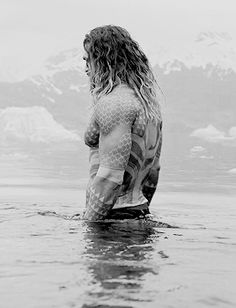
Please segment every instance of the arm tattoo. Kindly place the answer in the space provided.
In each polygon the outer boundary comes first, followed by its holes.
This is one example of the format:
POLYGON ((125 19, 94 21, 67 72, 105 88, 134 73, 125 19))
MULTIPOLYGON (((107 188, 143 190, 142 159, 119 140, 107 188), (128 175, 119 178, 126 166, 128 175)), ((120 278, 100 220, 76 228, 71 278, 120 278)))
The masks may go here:
POLYGON ((100 136, 99 141, 99 167, 87 190, 87 194, 85 218, 91 220, 95 220, 104 219, 112 208, 117 199, 122 182, 125 169, 128 163, 132 143, 131 136, 131 126, 136 116, 137 111, 135 106, 133 104, 117 100, 107 99, 108 95, 103 101, 99 101, 96 107, 95 113, 96 115, 96 122, 99 128, 99 132, 100 136))
POLYGON ((146 177, 143 181, 142 191, 144 196, 148 201, 149 205, 151 201, 156 190, 159 178, 160 165, 159 160, 160 160, 160 156, 162 144, 162 132, 160 129, 160 137, 158 143, 155 157, 153 163, 153 165, 150 170, 146 177))

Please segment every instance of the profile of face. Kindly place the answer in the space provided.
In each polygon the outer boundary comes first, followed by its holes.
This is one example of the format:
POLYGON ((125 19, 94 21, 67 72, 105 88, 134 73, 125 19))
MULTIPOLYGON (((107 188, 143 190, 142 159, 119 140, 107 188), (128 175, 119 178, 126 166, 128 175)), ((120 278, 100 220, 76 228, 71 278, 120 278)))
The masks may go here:
POLYGON ((84 52, 83 59, 85 62, 85 72, 87 75, 87 76, 91 78, 92 74, 93 71, 94 73, 94 67, 93 62, 90 55, 89 54, 85 48, 84 52))
POLYGON ((85 68, 85 72, 89 77, 91 74, 91 65, 89 60, 89 56, 87 52, 86 50, 83 56, 83 60, 84 60, 86 64, 84 65, 86 65, 85 68))

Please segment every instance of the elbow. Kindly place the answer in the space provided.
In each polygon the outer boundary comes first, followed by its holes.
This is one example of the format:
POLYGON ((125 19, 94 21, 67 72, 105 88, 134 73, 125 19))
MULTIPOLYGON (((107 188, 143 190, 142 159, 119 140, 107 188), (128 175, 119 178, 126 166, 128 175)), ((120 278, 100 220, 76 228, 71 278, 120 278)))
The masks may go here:
POLYGON ((84 135, 84 141, 85 145, 89 146, 90 147, 97 147, 98 145, 98 137, 96 137, 92 135, 90 135, 92 134, 86 131, 84 135))
POLYGON ((123 183, 124 171, 123 169, 114 169, 109 167, 101 166, 100 166, 98 170, 96 180, 102 182, 110 182, 115 184, 119 186, 120 185, 123 183))

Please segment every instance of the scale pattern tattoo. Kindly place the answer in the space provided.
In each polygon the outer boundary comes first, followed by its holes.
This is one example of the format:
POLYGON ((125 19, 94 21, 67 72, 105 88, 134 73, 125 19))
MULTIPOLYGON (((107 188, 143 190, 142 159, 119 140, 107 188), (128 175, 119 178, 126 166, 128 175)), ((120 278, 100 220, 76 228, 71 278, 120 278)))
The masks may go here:
POLYGON ((157 186, 160 167, 159 162, 162 142, 161 121, 154 123, 146 119, 142 105, 132 89, 125 85, 119 85, 112 92, 98 100, 94 108, 94 112, 84 136, 85 143, 90 147, 90 177, 86 192, 86 207, 84 219, 95 220, 105 219, 109 212, 114 209, 133 206, 148 203, 149 205, 157 186))

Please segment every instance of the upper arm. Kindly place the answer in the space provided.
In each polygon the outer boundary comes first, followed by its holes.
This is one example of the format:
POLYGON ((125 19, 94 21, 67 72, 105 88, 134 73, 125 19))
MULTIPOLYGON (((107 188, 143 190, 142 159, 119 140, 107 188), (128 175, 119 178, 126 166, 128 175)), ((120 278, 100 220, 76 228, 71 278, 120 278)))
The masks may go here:
POLYGON ((131 127, 135 119, 137 112, 135 106, 129 104, 125 104, 125 102, 113 101, 105 101, 100 103, 97 109, 96 115, 96 119, 98 124, 100 133, 99 146, 100 166, 121 170, 125 169, 128 163, 132 143, 131 134, 131 127))
POLYGON ((89 124, 84 134, 84 140, 85 144, 92 148, 94 148, 98 147, 99 139, 99 128, 96 121, 96 115, 97 114, 93 113, 90 119, 89 124))

